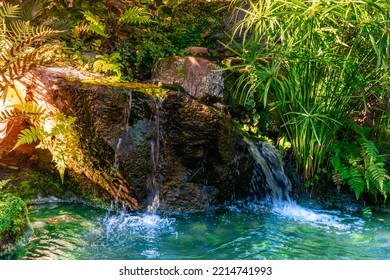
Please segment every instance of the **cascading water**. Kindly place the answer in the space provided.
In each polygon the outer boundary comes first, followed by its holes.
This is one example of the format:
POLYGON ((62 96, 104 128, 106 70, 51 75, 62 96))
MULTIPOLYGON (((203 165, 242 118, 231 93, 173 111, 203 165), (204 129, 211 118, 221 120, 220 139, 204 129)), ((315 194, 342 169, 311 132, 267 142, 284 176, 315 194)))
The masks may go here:
POLYGON ((151 154, 149 172, 147 175, 147 180, 148 200, 147 213, 155 213, 159 206, 159 185, 156 177, 157 175, 156 173, 159 162, 160 138, 160 116, 159 118, 160 103, 156 101, 156 112, 153 116, 149 123, 154 123, 154 128, 151 136, 150 145, 150 156, 151 154))
POLYGON ((299 205, 291 199, 289 194, 292 189, 291 183, 284 171, 283 162, 280 153, 271 143, 265 142, 256 143, 244 137, 244 139, 255 162, 252 178, 252 192, 256 194, 262 193, 264 188, 266 192, 265 202, 271 205, 271 212, 276 214, 296 221, 313 223, 313 225, 326 227, 341 228, 345 226, 342 219, 325 211, 307 209, 299 205))
MULTIPOLYGON (((158 235, 160 231, 166 232, 170 234, 174 232, 170 226, 176 219, 170 218, 164 218, 155 214, 159 206, 159 189, 160 183, 159 183, 157 171, 159 163, 160 141, 160 117, 159 115, 161 103, 156 100, 156 109, 154 113, 151 117, 148 124, 150 133, 149 138, 150 158, 148 162, 148 172, 146 176, 147 202, 147 206, 144 214, 127 212, 125 209, 118 207, 118 198, 108 211, 104 220, 104 225, 106 236, 109 240, 124 239, 123 235, 127 236, 130 232, 136 235, 148 236, 150 243, 142 254, 148 257, 157 257, 159 254, 154 245, 154 241, 153 236, 158 235), (115 212, 111 211, 114 209, 118 210, 115 212)), ((126 127, 126 132, 125 137, 128 137, 128 133, 130 129, 129 121, 131 112, 132 95, 129 92, 129 104, 125 110, 125 114, 127 118, 126 127)), ((120 147, 123 139, 119 138, 117 143, 114 164, 114 168, 119 168, 118 157, 120 147)), ((118 188, 118 195, 120 194, 121 188, 118 188)))
POLYGON ((291 191, 291 183, 284 171, 283 163, 280 154, 272 144, 268 142, 261 142, 257 144, 244 137, 244 140, 248 145, 249 150, 255 162, 251 184, 253 192, 258 193, 260 192, 259 187, 265 188, 267 193, 266 199, 270 201, 273 205, 278 205, 283 202, 290 202, 291 200, 289 194, 291 191))

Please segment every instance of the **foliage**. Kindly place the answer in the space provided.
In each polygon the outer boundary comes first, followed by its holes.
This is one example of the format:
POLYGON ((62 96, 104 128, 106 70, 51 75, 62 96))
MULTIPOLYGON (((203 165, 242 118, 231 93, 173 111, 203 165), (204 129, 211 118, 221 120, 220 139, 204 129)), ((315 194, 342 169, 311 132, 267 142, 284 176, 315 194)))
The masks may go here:
POLYGON ((213 49, 219 46, 218 41, 218 36, 214 36, 219 32, 223 32, 223 18, 226 14, 226 4, 218 1, 211 2, 199 1, 180 1, 182 2, 175 5, 167 5, 168 10, 165 15, 165 19, 162 19, 164 32, 167 38, 172 44, 174 47, 173 53, 179 53, 186 48, 190 46, 201 46, 213 49))
POLYGON ((119 52, 115 52, 110 55, 100 55, 96 56, 96 59, 93 64, 93 71, 96 73, 100 73, 108 75, 114 75, 119 79, 120 79, 122 74, 121 71, 121 65, 119 61, 121 60, 121 57, 119 52))
POLYGON ((111 12, 108 13, 105 18, 94 14, 89 10, 82 12, 84 16, 87 23, 84 28, 103 37, 108 38, 116 35, 116 32, 121 29, 122 25, 127 24, 147 24, 151 22, 151 14, 148 13, 146 9, 139 7, 128 7, 125 9, 120 9, 120 16, 111 12), (112 23, 114 20, 114 26, 108 27, 103 23, 112 23))
POLYGON ((59 171, 62 182, 64 178, 64 173, 67 166, 67 163, 70 157, 77 157, 78 151, 77 149, 78 145, 77 135, 72 127, 76 119, 76 118, 65 115, 61 113, 53 114, 55 115, 42 114, 42 109, 38 106, 25 106, 36 110, 28 112, 25 111, 25 115, 33 117, 33 126, 22 130, 18 137, 18 140, 13 149, 15 149, 24 144, 29 144, 40 141, 36 148, 48 149, 51 153, 57 170, 59 171))
POLYGON ((7 187, 7 185, 11 180, 12 179, 7 179, 5 180, 0 180, 0 190, 4 188, 6 185, 7 187))
POLYGON ((261 0, 251 1, 248 8, 236 8, 246 16, 237 23, 233 36, 241 35, 242 44, 232 40, 234 46, 225 46, 241 58, 243 63, 229 67, 230 70, 239 70, 241 74, 236 83, 234 97, 241 104, 245 106, 248 101, 253 101, 277 112, 282 120, 283 127, 296 159, 298 168, 304 180, 312 179, 324 164, 330 147, 342 127, 342 121, 350 117, 352 113, 365 109, 369 97, 376 94, 372 89, 383 84, 388 75, 389 55, 388 43, 390 39, 390 29, 377 27, 390 25, 389 6, 385 0, 349 1, 305 1, 261 0))
POLYGON ((332 177, 336 185, 347 184, 354 192, 358 200, 362 193, 366 191, 376 197, 379 192, 386 200, 388 192, 390 194, 390 178, 385 168, 385 156, 378 154, 378 150, 374 142, 367 139, 362 129, 359 129, 355 124, 355 131, 350 131, 345 139, 331 146, 331 156, 330 161, 334 170, 333 176, 332 177))
POLYGON ((23 102, 15 88, 14 81, 22 79, 32 68, 41 65, 46 65, 51 63, 57 49, 55 45, 47 44, 48 40, 59 36, 62 32, 43 25, 35 26, 28 21, 21 19, 22 14, 19 6, 5 3, 0 8, 0 95, 3 99, 3 104, 7 100, 7 95, 10 91, 15 92, 20 102, 23 102))
POLYGON ((60 178, 53 173, 49 173, 46 171, 43 173, 28 171, 23 173, 20 179, 16 178, 8 179, 8 185, 5 186, 2 191, 13 195, 20 198, 27 203, 28 203, 30 199, 34 199, 40 196, 44 197, 55 196, 57 197, 64 194, 66 189, 68 186, 61 183, 60 178))
MULTIPOLYGON (((12 243, 17 243, 19 238, 23 238, 28 225, 27 210, 26 204, 20 199, 10 194, 2 193, 0 191, 0 245, 12 243)), ((0 247, 3 249, 3 246, 0 247)))

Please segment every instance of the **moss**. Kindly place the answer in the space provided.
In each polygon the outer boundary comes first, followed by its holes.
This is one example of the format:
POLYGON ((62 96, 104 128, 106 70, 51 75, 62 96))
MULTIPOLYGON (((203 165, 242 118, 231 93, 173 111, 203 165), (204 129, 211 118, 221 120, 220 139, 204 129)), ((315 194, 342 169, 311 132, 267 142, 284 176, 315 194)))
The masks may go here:
POLYGON ((10 193, 17 197, 21 198, 23 200, 28 202, 29 200, 37 198, 39 196, 44 197, 48 197, 52 196, 59 197, 65 194, 66 190, 66 186, 61 184, 60 177, 53 174, 47 173, 43 174, 39 172, 35 171, 29 171, 19 175, 21 178, 12 180, 9 182, 8 186, 4 187, 4 192, 10 193))
POLYGON ((32 228, 29 222, 28 217, 28 211, 25 203, 19 198, 7 193, 0 193, 0 256, 7 254, 17 246, 22 243, 26 241, 27 237, 32 233, 32 228))
POLYGON ((161 98, 166 94, 167 89, 158 85, 148 83, 126 82, 109 79, 90 79, 86 80, 81 80, 82 85, 87 89, 91 89, 91 86, 106 86, 133 91, 137 91, 145 94, 155 96, 161 98))

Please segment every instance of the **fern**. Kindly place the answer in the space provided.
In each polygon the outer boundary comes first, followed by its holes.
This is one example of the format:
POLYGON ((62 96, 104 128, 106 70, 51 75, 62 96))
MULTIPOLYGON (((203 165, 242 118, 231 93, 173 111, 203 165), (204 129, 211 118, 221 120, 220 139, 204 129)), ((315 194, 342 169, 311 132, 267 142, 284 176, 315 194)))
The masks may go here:
POLYGON ((147 24, 152 22, 151 15, 151 14, 147 12, 144 8, 140 7, 128 7, 130 8, 126 9, 122 16, 120 17, 120 21, 131 24, 147 24))
POLYGON ((20 16, 21 10, 19 6, 17 5, 13 5, 9 3, 2 3, 2 4, 0 7, 0 25, 2 28, 2 20, 5 18, 16 18, 20 16))
POLYGON ((30 144, 34 142, 36 142, 43 139, 45 137, 45 133, 42 127, 30 127, 29 128, 22 130, 18 137, 18 140, 13 148, 13 150, 24 144, 30 144))
POLYGON ((367 139, 362 129, 355 129, 355 131, 358 135, 357 141, 353 145, 353 141, 346 141, 333 145, 331 149, 331 156, 330 161, 334 171, 333 180, 336 185, 341 184, 348 184, 355 193, 357 200, 364 192, 368 192, 375 196, 376 196, 378 192, 387 200, 387 195, 390 191, 390 177, 385 167, 385 157, 381 155, 378 155, 378 150, 374 142, 367 139))
POLYGON ((39 118, 45 114, 45 109, 39 105, 33 102, 29 102, 25 103, 18 104, 9 107, 14 107, 11 109, 4 109, 6 110, 0 112, 0 122, 2 122, 7 121, 12 119, 29 118, 33 120, 34 122, 38 120, 39 118))
POLYGON ((98 55, 96 60, 93 65, 93 71, 98 73, 112 75, 110 74, 115 74, 118 79, 120 79, 122 73, 121 72, 121 65, 119 61, 120 61, 121 57, 119 52, 114 52, 113 54, 109 55, 101 56, 103 55, 98 55))
POLYGON ((12 180, 10 179, 6 179, 4 180, 0 180, 0 190, 5 187, 7 186, 7 184, 12 180))
POLYGON ((107 38, 110 36, 106 33, 104 24, 100 21, 100 19, 91 12, 89 11, 85 11, 87 12, 83 12, 83 14, 85 18, 88 22, 87 29, 92 32, 104 37, 107 38))
MULTIPOLYGON (((52 62, 53 54, 58 48, 57 47, 45 44, 49 39, 60 36, 64 31, 58 31, 42 25, 38 26, 34 26, 28 21, 17 19, 12 21, 8 24, 0 23, 1 27, 0 32, 0 98, 2 95, 4 102, 7 98, 7 87, 13 87, 14 81, 19 80, 25 76, 31 69, 40 65, 47 65, 52 62)), ((20 8, 16 6, 5 5, 0 7, 0 19, 7 17, 20 17, 21 13, 20 8)))
POLYGON ((365 188, 366 184, 363 175, 360 171, 355 168, 351 168, 349 169, 348 170, 349 174, 347 176, 344 172, 344 176, 347 177, 347 181, 351 188, 355 193, 357 199, 359 199, 365 188))

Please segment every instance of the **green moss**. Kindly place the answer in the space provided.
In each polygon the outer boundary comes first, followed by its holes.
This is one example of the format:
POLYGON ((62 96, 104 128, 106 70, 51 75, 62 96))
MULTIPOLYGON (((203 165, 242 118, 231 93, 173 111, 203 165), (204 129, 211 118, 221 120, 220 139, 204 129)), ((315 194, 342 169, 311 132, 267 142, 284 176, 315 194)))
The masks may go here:
POLYGON ((0 256, 6 254, 16 246, 22 242, 24 242, 28 236, 28 235, 32 233, 32 228, 29 222, 28 217, 28 211, 25 203, 21 199, 14 196, 10 194, 1 192, 0 195, 0 256))
POLYGON ((39 196, 44 197, 55 196, 57 197, 65 194, 66 186, 62 185, 59 177, 49 173, 41 174, 43 173, 29 171, 23 174, 21 179, 14 183, 11 181, 4 189, 5 192, 10 193, 26 201, 37 198, 39 196))
POLYGON ((149 95, 155 96, 161 98, 166 94, 167 89, 158 85, 147 83, 126 82, 109 79, 90 79, 86 80, 82 80, 81 83, 86 87, 84 88, 89 89, 95 85, 100 87, 105 86, 114 87, 118 89, 123 89, 133 91, 137 91, 149 95))

